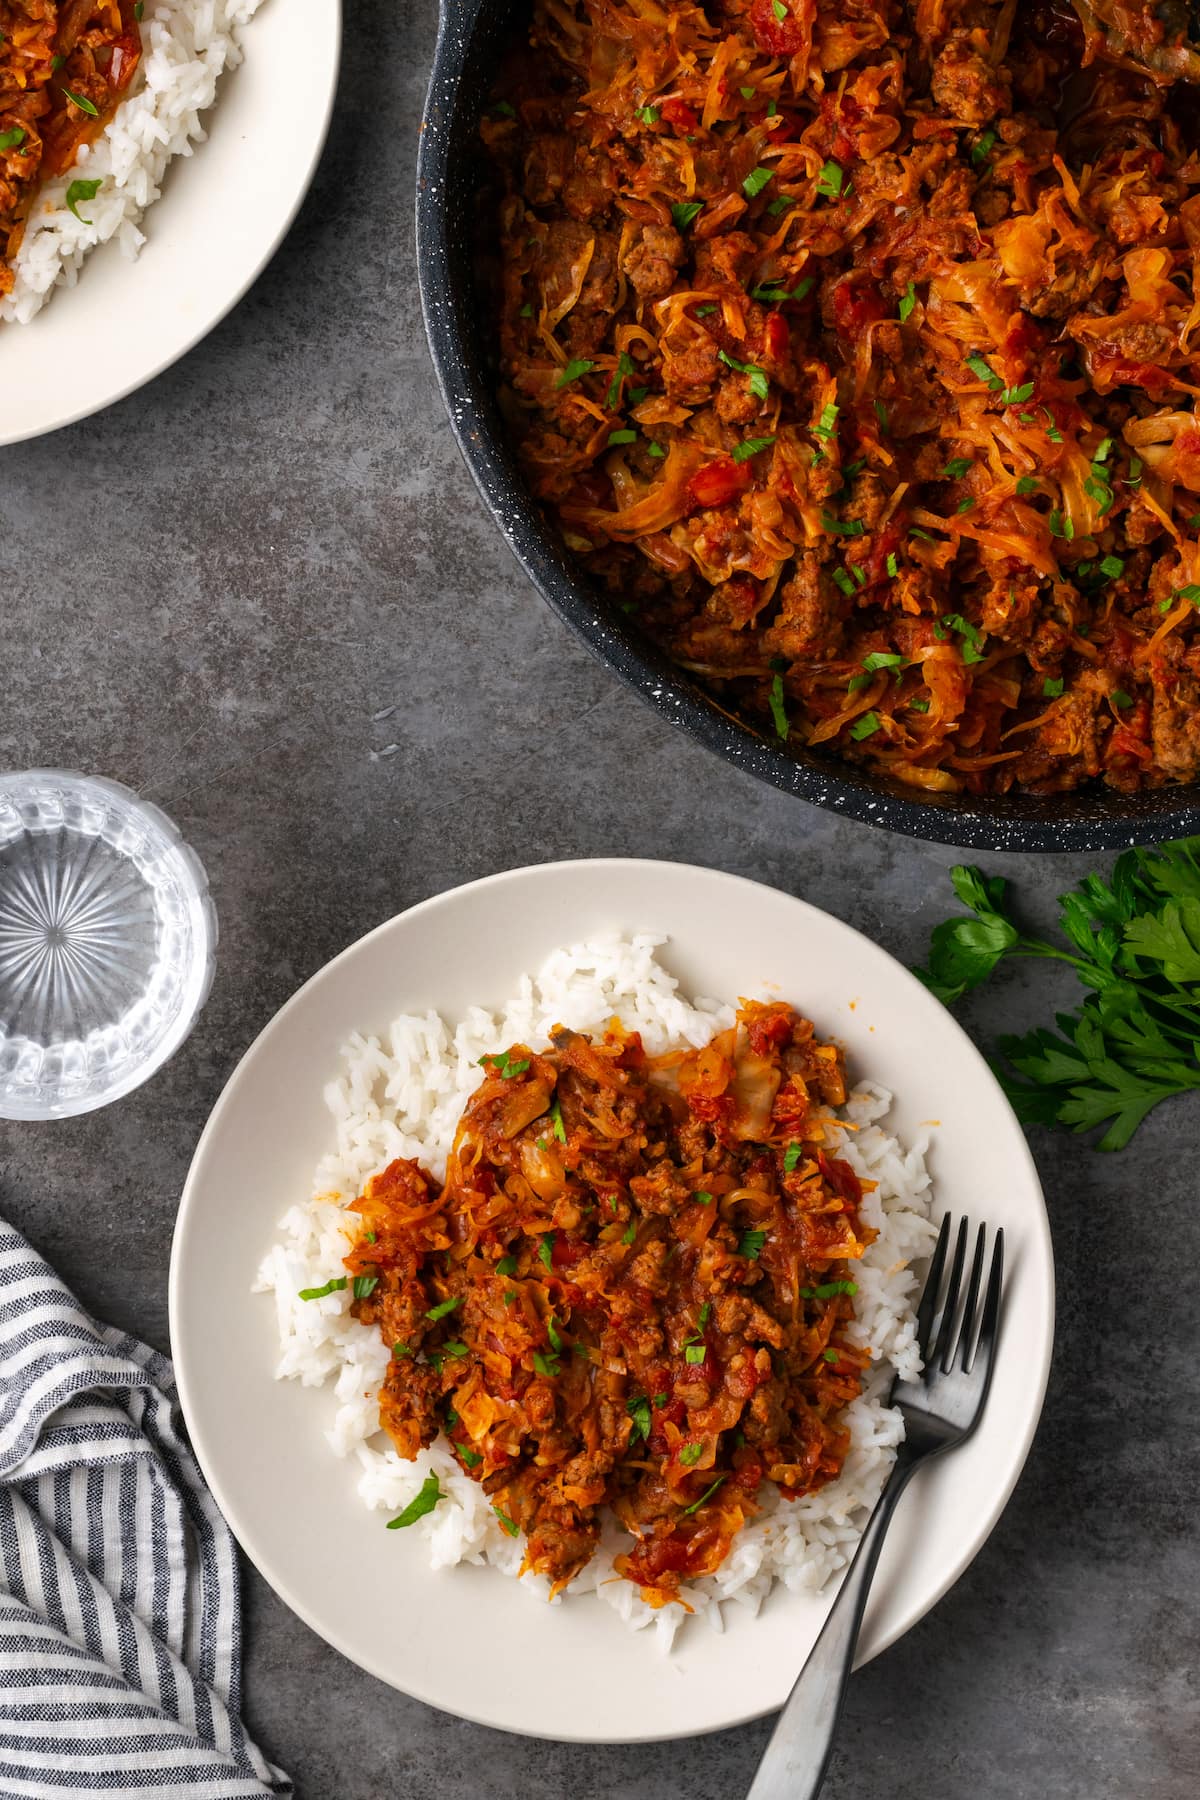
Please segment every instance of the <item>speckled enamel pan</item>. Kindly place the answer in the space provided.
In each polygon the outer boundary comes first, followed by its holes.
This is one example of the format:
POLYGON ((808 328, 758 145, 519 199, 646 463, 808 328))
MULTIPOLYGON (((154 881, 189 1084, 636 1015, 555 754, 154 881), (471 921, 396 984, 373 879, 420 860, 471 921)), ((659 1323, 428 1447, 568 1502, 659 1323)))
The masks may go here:
POLYGON ((510 40, 518 10, 507 0, 441 0, 441 24, 422 129, 416 210, 419 285, 434 365, 462 454, 505 539, 544 599, 591 649, 673 723, 740 768, 812 803, 895 832, 955 845, 1023 852, 1086 852, 1167 839, 1200 830, 1200 794, 1195 787, 1164 789, 1131 797, 1103 790, 1043 797, 1023 796, 992 799, 947 795, 914 796, 912 791, 852 767, 779 744, 720 706, 615 612, 575 567, 523 483, 495 406, 474 273, 475 198, 481 186, 477 121, 503 45, 510 40))

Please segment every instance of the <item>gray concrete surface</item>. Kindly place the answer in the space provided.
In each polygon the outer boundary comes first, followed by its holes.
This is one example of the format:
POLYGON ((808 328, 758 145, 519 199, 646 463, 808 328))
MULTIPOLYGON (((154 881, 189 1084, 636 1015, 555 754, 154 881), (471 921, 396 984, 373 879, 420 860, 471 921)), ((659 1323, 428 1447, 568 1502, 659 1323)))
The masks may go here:
MULTIPOLYGON (((107 773, 142 788, 173 814, 206 860, 224 931, 216 986, 196 1034, 163 1075, 107 1112, 53 1126, 0 1126, 0 1205, 62 1269, 95 1312, 165 1347, 167 1258, 177 1196, 201 1125, 240 1053, 299 983, 364 930, 427 894, 507 866, 562 857, 625 852, 716 864, 805 895, 913 961, 946 907, 951 853, 836 820, 753 783, 672 732, 587 655, 534 596, 483 514, 453 446, 426 360, 413 275, 410 205, 416 127, 433 32, 434 0, 351 0, 342 94, 327 155, 296 229, 251 295, 205 344, 148 389, 91 422, 0 455, 1 766, 60 765, 107 773)), ((1197 1623, 1200 1347, 1196 1305, 1198 1100, 1161 1111, 1122 1157, 1037 1134, 1061 1282, 1058 1349, 1043 1424, 1017 1495, 975 1565, 927 1619, 853 1681, 829 1800, 1182 1800, 1200 1790, 1197 1623)), ((684 1744, 592 1750, 507 1738, 428 1710, 365 1677, 325 1646, 248 1572, 247 1708, 253 1729, 310 1800, 561 1800, 722 1800, 744 1793, 769 1729, 765 1723, 684 1744)), ((1044 1014, 1054 978, 1039 968, 979 997, 966 1019, 980 1040, 1044 1014)), ((1002 859, 1039 924, 1084 863, 1054 857, 1002 859)))

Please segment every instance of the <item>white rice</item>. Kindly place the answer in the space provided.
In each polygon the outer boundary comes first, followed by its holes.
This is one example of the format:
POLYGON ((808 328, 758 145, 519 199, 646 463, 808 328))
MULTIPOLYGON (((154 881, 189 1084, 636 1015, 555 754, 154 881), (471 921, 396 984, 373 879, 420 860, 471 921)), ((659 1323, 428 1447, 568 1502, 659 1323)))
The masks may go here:
MULTIPOLYGON (((402 1461, 379 1428, 377 1396, 391 1354, 378 1333, 350 1317, 348 1290, 305 1303, 297 1293, 341 1274, 350 1231, 342 1208, 359 1195, 368 1177, 396 1157, 417 1157, 441 1179, 462 1106, 479 1081, 479 1058, 519 1041, 541 1049, 553 1024, 588 1029, 617 1015, 655 1054, 682 1040, 698 1046, 733 1020, 733 1008, 713 1001, 686 1002, 655 954, 664 938, 599 939, 555 952, 496 1015, 474 1007, 455 1028, 433 1012, 396 1018, 384 1040, 355 1035, 344 1048, 344 1072, 325 1089, 337 1145, 317 1167, 313 1199, 292 1207, 281 1222, 282 1239, 263 1261, 255 1288, 274 1292, 281 1345, 277 1376, 316 1386, 333 1380, 338 1407, 327 1437, 333 1451, 360 1463, 359 1491, 366 1505, 392 1515, 413 1498, 429 1472, 437 1473, 445 1499, 412 1529, 423 1537, 433 1568, 485 1561, 516 1577, 522 1560, 522 1542, 505 1535, 480 1485, 463 1473, 441 1438, 414 1462, 402 1461)), ((851 1341, 870 1346, 874 1362, 861 1394, 846 1411, 852 1445, 839 1480, 796 1502, 763 1487, 761 1513, 742 1530, 719 1572, 683 1590, 686 1601, 720 1631, 723 1602, 735 1601, 755 1612, 777 1578, 791 1589, 817 1590, 847 1563, 893 1461, 902 1430, 898 1414, 882 1404, 894 1374, 919 1372, 912 1306, 918 1284, 910 1265, 928 1254, 936 1232, 929 1222, 930 1181, 924 1162, 927 1133, 906 1149, 879 1124, 891 1101, 885 1090, 864 1084, 851 1096, 844 1116, 859 1128, 840 1137, 836 1151, 877 1188, 864 1199, 862 1215, 880 1234, 856 1267, 855 1321, 845 1329, 851 1341)), ((628 1580, 612 1579, 612 1555, 631 1541, 612 1521, 597 1553, 566 1594, 595 1593, 636 1629, 652 1623, 665 1650, 686 1614, 682 1605, 651 1609, 628 1580)), ((527 1573, 521 1584, 545 1599, 550 1591, 546 1579, 527 1573)))
POLYGON ((0 301, 0 321, 29 322, 46 302, 55 284, 74 285, 84 258, 91 249, 116 237, 124 254, 133 259, 146 239, 138 224, 147 206, 159 197, 166 166, 175 155, 189 156, 206 135, 200 115, 214 103, 219 76, 243 60, 239 29, 252 17, 262 0, 146 0, 140 28, 144 55, 131 92, 95 143, 81 148, 75 165, 39 190, 13 265, 14 286, 0 301), (102 185, 91 200, 77 202, 79 217, 67 208, 66 197, 72 181, 100 178, 102 185))

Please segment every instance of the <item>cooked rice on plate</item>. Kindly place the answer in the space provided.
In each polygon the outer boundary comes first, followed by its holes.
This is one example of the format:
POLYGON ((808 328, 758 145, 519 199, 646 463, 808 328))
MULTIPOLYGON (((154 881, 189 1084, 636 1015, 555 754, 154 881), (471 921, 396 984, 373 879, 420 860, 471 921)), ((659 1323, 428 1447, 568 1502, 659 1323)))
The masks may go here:
MULTIPOLYGON (((167 165, 176 156, 190 156, 207 135, 201 115, 214 104, 221 75, 243 61, 241 31, 256 12, 262 0, 146 0, 140 21, 142 61, 130 93, 94 141, 81 146, 74 164, 39 188, 12 265, 13 285, 0 299, 0 321, 27 323, 38 313, 56 285, 74 286, 85 256, 96 246, 116 238, 125 256, 135 257, 147 239, 138 225, 146 208, 159 197, 167 165), (98 183, 85 200, 78 197, 78 184, 98 183), (74 207, 67 203, 72 184, 77 184, 74 207)), ((137 329, 135 319, 124 328, 137 329)))
MULTIPOLYGON (((378 1395, 392 1354, 377 1329, 353 1318, 348 1288, 308 1301, 299 1294, 345 1275, 344 1258, 362 1220, 346 1210, 373 1175, 397 1158, 417 1158, 441 1181, 464 1104, 480 1085, 480 1059, 519 1043, 543 1049, 555 1024, 586 1032, 615 1017, 655 1056, 679 1046, 701 1047, 735 1019, 732 1007, 709 1000, 687 1001, 656 955, 666 939, 644 934, 601 939, 555 951, 496 1014, 474 1007, 455 1027, 435 1013, 399 1016, 382 1040, 355 1034, 343 1049, 344 1070, 325 1090, 337 1144, 316 1169, 313 1198, 290 1208, 280 1223, 281 1236, 260 1267, 256 1288, 274 1292, 281 1349, 276 1375, 311 1387, 332 1383, 337 1407, 327 1438, 333 1452, 358 1463, 358 1490, 366 1506, 390 1513, 408 1505, 434 1473, 445 1500, 413 1525, 434 1568, 486 1561, 544 1600, 551 1595, 548 1578, 522 1571, 523 1545, 505 1532, 481 1484, 467 1476, 442 1437, 411 1462, 402 1460, 380 1429, 378 1395)), ((595 1592, 636 1629, 653 1623, 662 1649, 668 1649, 689 1608, 722 1630, 722 1602, 735 1601, 755 1612, 777 1579, 793 1590, 816 1591, 847 1564, 888 1474, 903 1430, 898 1414, 883 1403, 895 1376, 919 1372, 914 1310, 919 1284, 911 1265, 927 1256, 934 1240, 924 1131, 905 1147, 883 1127, 892 1096, 863 1081, 840 1113, 853 1129, 838 1133, 829 1148, 872 1188, 860 1202, 861 1219, 878 1233, 855 1266, 854 1318, 844 1327, 847 1341, 871 1352, 862 1390, 845 1411, 851 1446, 838 1478, 799 1499, 784 1499, 765 1481, 757 1497, 757 1509, 717 1571, 679 1589, 680 1602, 651 1607, 629 1580, 614 1578, 613 1559, 631 1540, 610 1518, 597 1553, 565 1590, 567 1596, 595 1592)))

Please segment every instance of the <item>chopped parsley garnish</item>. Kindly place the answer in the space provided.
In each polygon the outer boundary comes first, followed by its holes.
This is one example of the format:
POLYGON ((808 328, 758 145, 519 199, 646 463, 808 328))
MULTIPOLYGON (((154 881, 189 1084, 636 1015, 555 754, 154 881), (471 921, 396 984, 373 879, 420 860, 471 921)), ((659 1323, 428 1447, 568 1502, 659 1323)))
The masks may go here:
POLYGON ((970 158, 973 167, 982 171, 985 170, 990 152, 997 140, 997 135, 995 131, 989 128, 981 134, 976 143, 971 147, 970 158))
POLYGON ((777 674, 773 677, 769 695, 769 706, 777 736, 782 740, 788 737, 789 727, 785 703, 782 676, 777 674))
POLYGON ((618 405, 620 397, 622 378, 633 376, 636 372, 636 366, 630 356, 625 352, 621 352, 618 358, 618 363, 606 395, 606 406, 611 410, 618 405))
POLYGON ((959 502, 956 508, 956 516, 964 513, 972 509, 975 504, 974 498, 968 496, 959 502))
POLYGON ((444 1354, 454 1358, 460 1358, 468 1355, 468 1346, 463 1340, 448 1340, 442 1347, 444 1354))
POLYGON ((1039 484, 1037 477, 1023 476, 1016 482, 1016 494, 1023 496, 1036 490, 1039 484))
POLYGON ((468 1468, 474 1468, 480 1465, 483 1460, 482 1455, 469 1447, 459 1444, 454 1445, 462 1460, 468 1468))
POLYGON ((98 108, 87 98, 78 94, 64 86, 61 90, 64 96, 82 111, 91 117, 96 118, 100 117, 98 108))
POLYGON ((719 1476, 699 1499, 683 1509, 683 1517, 691 1516, 716 1493, 727 1478, 724 1476, 719 1476))
POLYGON ((1069 541, 1075 538, 1075 527, 1073 519, 1068 515, 1064 516, 1059 509, 1053 509, 1049 515, 1048 524, 1052 536, 1069 541))
POLYGON ((645 1395, 630 1398, 626 1404, 626 1409, 632 1420, 632 1437, 640 1436, 644 1440, 648 1440, 651 1432, 651 1417, 650 1404, 645 1395))
POLYGON ((855 537, 865 535, 866 528, 864 522, 860 519, 838 520, 822 511, 819 516, 822 527, 833 534, 855 537))
POLYGON ((502 1298, 505 1305, 511 1305, 517 1296, 515 1289, 509 1288, 504 1291, 502 1298))
POLYGON ((704 1362, 707 1354, 706 1346, 702 1344, 689 1344, 685 1350, 685 1359, 688 1364, 699 1364, 704 1362))
POLYGON ((886 404, 877 398, 873 403, 874 411, 882 433, 887 435, 889 423, 888 412, 886 404))
POLYGON ((501 1526, 508 1536, 515 1538, 519 1535, 519 1528, 512 1518, 497 1506, 492 1507, 501 1526))
POLYGON ((767 210, 769 215, 776 217, 786 210, 798 204, 793 196, 781 195, 772 200, 768 205, 767 210))
POLYGON ((886 571, 889 577, 896 578, 899 572, 898 562, 896 556, 893 552, 889 552, 886 559, 886 571))
POLYGON ((508 100, 502 100, 495 103, 492 108, 493 113, 504 118, 512 119, 516 117, 515 107, 508 100))
POLYGON ((1109 579, 1116 579, 1124 573, 1124 562, 1121 558, 1114 555, 1108 554, 1100 560, 1097 566, 1100 572, 1109 579))
POLYGON ((394 1357, 401 1360, 411 1355, 412 1351, 410 1344, 401 1341, 396 1341, 392 1346, 392 1353, 394 1357))
POLYGON ((749 377, 749 388, 751 393, 761 400, 767 400, 769 391, 769 382, 765 371, 755 365, 741 362, 722 350, 718 352, 718 359, 730 368, 749 377))
POLYGON ((771 447, 776 441, 775 435, 748 439, 736 446, 732 453, 732 460, 738 464, 748 461, 754 456, 771 447))
POLYGON ((560 1363, 558 1357, 551 1355, 547 1355, 540 1351, 533 1351, 532 1359, 536 1372, 547 1378, 556 1378, 560 1371, 560 1363))
POLYGON ((872 735, 880 729, 881 722, 877 714, 873 711, 869 711, 857 718, 850 727, 850 735, 853 740, 860 741, 872 735))
POLYGON ((426 1312, 425 1317, 430 1321, 435 1322, 447 1316, 461 1304, 461 1296, 456 1296, 442 1301, 426 1312))
POLYGON ((713 1307, 711 1302, 706 1302, 702 1307, 699 1316, 699 1326, 702 1328, 706 1326, 712 1314, 713 1307))
POLYGON ((869 673, 873 673, 883 670, 899 670, 906 666, 906 659, 901 655, 896 653, 874 652, 862 659, 862 668, 869 673))
POLYGON ((620 1240, 623 1246, 631 1246, 635 1239, 637 1229, 635 1220, 631 1219, 620 1240))
POLYGON ((737 1253, 748 1260, 757 1260, 760 1254, 766 1238, 766 1231, 754 1229, 747 1229, 742 1232, 740 1236, 737 1253))
POLYGON ((547 1336, 553 1350, 557 1353, 561 1353, 564 1348, 564 1341, 556 1326, 554 1314, 552 1312, 547 1319, 547 1336))
POLYGON ((656 1393, 653 1397, 653 1404, 656 1409, 662 1409, 668 1402, 670 1396, 667 1392, 656 1393))
POLYGON ((790 291, 779 284, 758 285, 751 290, 751 298, 760 302, 775 305, 791 300, 800 301, 807 297, 815 285, 816 278, 812 276, 804 276, 790 291))
POLYGON ((926 542, 935 543, 936 541, 931 534, 918 527, 909 527, 908 536, 919 539, 926 542))
POLYGON ((953 630, 966 640, 962 650, 962 659, 965 664, 972 664, 983 660, 983 633, 959 613, 947 613, 934 622, 934 632, 939 641, 944 641, 948 630, 953 630))
POLYGON ((386 1528, 390 1530, 406 1528, 433 1510, 442 1497, 438 1476, 430 1473, 426 1478, 419 1492, 397 1517, 389 1521, 386 1528))
POLYGON ((842 193, 844 177, 843 169, 839 163, 832 159, 825 162, 820 171, 816 186, 816 194, 831 201, 837 199, 842 193))
POLYGON ((703 1452, 703 1445, 696 1443, 687 1443, 679 1450, 679 1460, 682 1465, 689 1467, 693 1466, 700 1458, 703 1452))
POLYGON ((926 699, 915 698, 907 702, 911 710, 922 714, 929 712, 930 702, 926 699))
POLYGON ((676 229, 682 232, 688 228, 703 209, 703 202, 699 201, 674 203, 671 207, 671 216, 676 229))
POLYGON ((329 1280, 323 1286, 300 1289, 298 1296, 301 1300, 308 1301, 324 1297, 334 1292, 344 1290, 348 1285, 348 1277, 336 1277, 329 1280))
POLYGON ((784 1154, 784 1168, 786 1172, 793 1172, 801 1161, 803 1153, 802 1145, 793 1141, 787 1147, 784 1154))
POLYGON ((556 381, 556 389, 561 389, 577 380, 592 370, 595 366, 593 360, 585 358, 573 358, 568 362, 556 381))
POLYGON ((1143 466, 1142 459, 1133 457, 1130 461, 1127 479, 1128 485, 1134 486, 1140 483, 1143 466))
POLYGON ((818 421, 812 428, 814 435, 827 442, 836 435, 836 426, 839 410, 837 403, 829 402, 823 408, 818 421))
POLYGON ((546 1268, 551 1268, 556 1237, 556 1233, 553 1230, 542 1235, 537 1256, 546 1268))
POLYGON ((1127 708, 1133 705, 1133 700, 1131 696, 1123 690, 1118 688, 1113 691, 1110 697, 1113 703, 1120 708, 1127 708))
POLYGON ((947 462, 942 471, 945 477, 955 480, 961 479, 973 465, 970 458, 954 458, 947 462))
POLYGON ((826 1300, 842 1294, 852 1296, 858 1292, 857 1284, 851 1280, 836 1280, 813 1287, 804 1287, 800 1289, 801 1296, 808 1299, 826 1300))
POLYGON ((659 109, 652 105, 645 105, 635 110, 635 117, 648 126, 659 122, 660 116, 659 109))
POLYGON ((1047 437, 1054 443, 1059 443, 1063 442, 1063 436, 1048 408, 1043 406, 1042 410, 1048 422, 1045 427, 1047 437))
POLYGON ((964 358, 966 364, 977 377, 984 382, 992 391, 1001 391, 1004 387, 1004 382, 994 371, 984 356, 977 351, 973 351, 964 358))
POLYGON ((1019 405, 1031 398, 1034 388, 1033 381, 1016 386, 1009 386, 1004 388, 999 397, 1002 405, 1019 405))
POLYGON ((1044 697, 1051 698, 1061 696, 1064 690, 1064 678, 1048 678, 1044 679, 1042 691, 1044 697))
POLYGON ((916 301, 915 285, 911 280, 907 285, 904 295, 900 299, 898 311, 900 323, 907 322, 915 307, 916 301))
POLYGON ((638 433, 631 429, 622 429, 611 433, 607 441, 607 447, 613 447, 637 442, 638 433))
POLYGON ((495 1266, 495 1273, 502 1277, 510 1277, 516 1275, 518 1266, 517 1259, 514 1255, 509 1254, 500 1259, 495 1266))
POLYGON ((786 19, 789 10, 783 0, 773 0, 773 5, 772 9, 776 20, 781 22, 786 19))
POLYGON ((656 442, 651 442, 648 446, 648 454, 655 459, 663 459, 666 453, 660 445, 656 442))
POLYGON ((702 1206, 706 1206, 712 1203, 713 1197, 711 1192, 704 1190, 698 1190, 693 1195, 693 1200, 702 1206))
POLYGON ((745 177, 742 183, 743 191, 747 198, 752 199, 756 197, 772 179, 774 171, 766 167, 758 166, 745 177))
POLYGON ((756 93, 756 86, 740 86, 739 91, 744 99, 748 100, 754 97, 756 93))
POLYGON ((832 577, 842 593, 852 599, 857 591, 853 580, 846 570, 836 566, 832 571, 832 577))
POLYGON ((707 317, 718 310, 716 303, 710 302, 697 307, 694 315, 697 320, 707 317))
POLYGON ((828 1363, 835 1364, 839 1363, 839 1356, 837 1351, 827 1347, 822 1353, 824 1361, 828 1363))
POLYGON ((0 152, 6 151, 15 148, 24 142, 27 134, 24 128, 18 125, 0 133, 0 152))
POLYGON ((554 1136, 565 1144, 567 1137, 562 1115, 560 1103, 556 1097, 549 1110, 553 1126, 554 1136))

